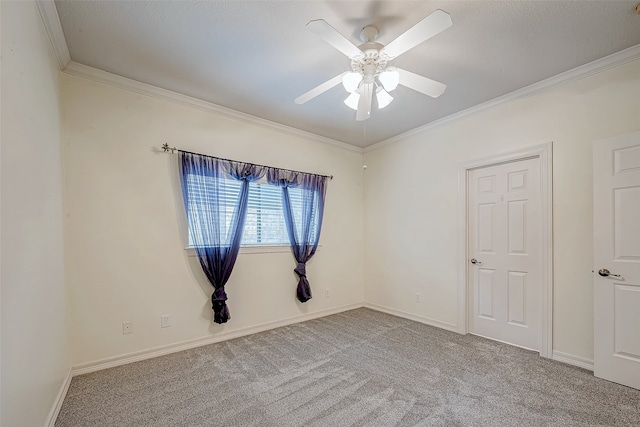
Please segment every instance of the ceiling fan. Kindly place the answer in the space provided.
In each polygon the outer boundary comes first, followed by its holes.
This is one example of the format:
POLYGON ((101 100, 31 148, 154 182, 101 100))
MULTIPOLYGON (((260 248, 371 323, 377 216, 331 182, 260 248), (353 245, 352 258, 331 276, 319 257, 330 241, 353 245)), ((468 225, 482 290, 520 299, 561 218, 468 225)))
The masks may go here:
POLYGON ((375 93, 379 109, 388 105, 394 99, 388 92, 393 91, 399 84, 435 98, 441 95, 446 88, 444 84, 396 67, 388 65, 390 61, 421 43, 450 27, 452 23, 450 14, 438 9, 419 22, 387 45, 383 46, 375 41, 379 31, 374 26, 365 26, 361 32, 361 39, 364 43, 357 47, 324 20, 320 19, 310 21, 305 27, 350 58, 352 71, 345 72, 325 82, 296 98, 295 103, 301 105, 341 83, 350 95, 344 101, 346 105, 357 111, 356 116, 357 121, 367 120, 370 116, 373 97, 375 93))

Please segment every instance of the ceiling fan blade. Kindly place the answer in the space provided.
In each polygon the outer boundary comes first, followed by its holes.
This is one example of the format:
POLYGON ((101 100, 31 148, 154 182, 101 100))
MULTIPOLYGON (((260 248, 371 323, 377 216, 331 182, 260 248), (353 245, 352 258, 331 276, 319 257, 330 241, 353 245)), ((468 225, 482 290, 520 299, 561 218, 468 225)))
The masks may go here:
POLYGON ((350 58, 353 58, 362 55, 362 51, 347 39, 334 28, 325 21, 321 19, 311 21, 305 26, 311 31, 317 35, 329 44, 343 53, 350 58))
POLYGON ((436 98, 442 94, 446 90, 446 85, 444 84, 402 69, 397 68, 399 75, 399 84, 403 85, 426 95, 436 98))
POLYGON ((328 90, 341 83, 342 83, 343 76, 349 72, 344 72, 325 82, 314 88, 302 95, 295 99, 295 104, 302 104, 327 91, 328 90))
POLYGON ((363 83, 360 87, 360 95, 356 117, 356 121, 363 121, 369 119, 371 110, 372 103, 373 91, 374 83, 363 83))
POLYGON ((438 9, 419 22, 411 28, 384 47, 383 50, 390 58, 394 58, 409 50, 453 25, 451 18, 448 13, 438 9))

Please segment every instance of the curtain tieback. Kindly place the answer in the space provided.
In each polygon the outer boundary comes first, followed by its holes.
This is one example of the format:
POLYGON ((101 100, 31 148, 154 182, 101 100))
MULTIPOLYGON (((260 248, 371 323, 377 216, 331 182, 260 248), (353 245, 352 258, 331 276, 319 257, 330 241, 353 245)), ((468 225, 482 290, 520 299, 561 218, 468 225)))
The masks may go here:
POLYGON ((294 271, 299 277, 306 277, 306 263, 298 263, 296 269, 295 267, 294 271))
POLYGON ((224 287, 220 287, 215 290, 212 295, 212 306, 214 313, 214 322, 219 324, 226 323, 230 318, 230 314, 227 306, 225 301, 228 299, 225 291, 224 287))
POLYGON ((298 300, 303 303, 307 301, 312 298, 310 286, 306 276, 306 263, 298 263, 294 271, 299 277, 299 281, 297 286, 297 290, 296 292, 298 300))

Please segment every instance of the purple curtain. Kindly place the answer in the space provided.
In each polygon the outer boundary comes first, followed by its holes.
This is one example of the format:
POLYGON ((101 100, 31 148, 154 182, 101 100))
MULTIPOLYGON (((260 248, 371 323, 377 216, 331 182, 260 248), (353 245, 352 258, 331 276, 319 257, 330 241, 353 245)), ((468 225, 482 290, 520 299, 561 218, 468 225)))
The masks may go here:
POLYGON ((180 151, 180 174, 183 196, 189 228, 190 245, 194 247, 203 270, 214 289, 212 296, 212 306, 214 313, 214 322, 221 324, 227 322, 230 318, 225 287, 233 269, 240 247, 246 215, 249 190, 249 183, 263 177, 267 171, 267 167, 204 156, 180 151))
POLYGON ((315 254, 318 244, 322 225, 326 188, 327 177, 318 175, 293 172, 282 173, 282 171, 270 170, 268 174, 269 183, 282 187, 283 212, 287 230, 293 254, 298 264, 293 271, 298 275, 297 296, 298 300, 303 303, 312 298, 310 286, 306 274, 306 262, 315 254), (295 199, 291 197, 292 188, 301 192, 300 197, 295 199))

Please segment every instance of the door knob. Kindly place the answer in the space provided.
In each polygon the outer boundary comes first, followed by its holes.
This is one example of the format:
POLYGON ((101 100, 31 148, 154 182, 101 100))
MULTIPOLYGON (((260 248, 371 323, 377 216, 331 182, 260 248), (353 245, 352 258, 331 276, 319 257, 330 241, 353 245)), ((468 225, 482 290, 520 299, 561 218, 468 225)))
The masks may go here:
POLYGON ((473 264, 476 265, 482 265, 482 262, 477 260, 478 259, 473 258, 469 261, 473 264))
POLYGON ((620 278, 622 276, 618 274, 611 274, 609 270, 605 268, 606 269, 600 269, 598 272, 599 275, 603 277, 607 277, 609 276, 616 277, 620 278))

